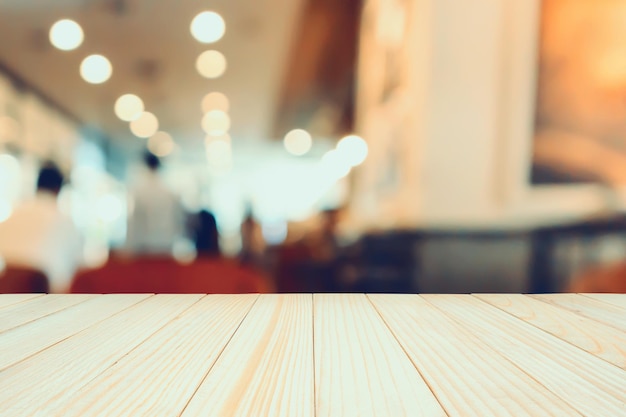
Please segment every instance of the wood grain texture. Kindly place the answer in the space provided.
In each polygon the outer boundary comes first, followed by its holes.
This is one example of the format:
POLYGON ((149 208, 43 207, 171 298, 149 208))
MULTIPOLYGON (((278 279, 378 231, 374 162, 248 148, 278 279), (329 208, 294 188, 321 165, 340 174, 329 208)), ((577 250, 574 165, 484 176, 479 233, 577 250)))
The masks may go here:
POLYGON ((2 351, 0 358, 0 371, 65 339, 135 304, 148 297, 150 295, 132 294, 119 297, 107 296, 99 296, 22 326, 7 331, 0 334, 0 344, 2 351))
POLYGON ((82 388, 73 397, 66 397, 65 404, 55 404, 54 413, 61 416, 178 416, 182 411, 258 296, 252 294, 243 296, 227 295, 211 295, 204 298, 149 338, 103 373, 82 388))
POLYGON ((480 299, 489 303, 512 315, 533 325, 588 352, 620 367, 626 370, 626 333, 612 327, 573 313, 569 311, 525 295, 513 294, 509 295, 475 295, 480 299))
POLYGON ((364 295, 316 295, 314 299, 315 376, 317 417, 386 416, 446 416, 433 394, 371 304, 364 295))
MULTIPOLYGON (((108 295, 96 298, 112 305, 122 305, 132 301, 128 307, 113 315, 107 313, 100 316, 105 319, 95 322, 85 330, 3 371, 0 380, 0 404, 6 415, 15 416, 23 415, 60 416, 66 415, 62 407, 83 387, 142 344, 149 337, 199 300, 202 295, 160 295, 152 296, 108 295)), ((76 318, 65 316, 66 325, 76 318)), ((105 310, 107 304, 98 306, 105 310)))
POLYGON ((32 298, 20 303, 12 305, 11 307, 0 310, 0 333, 19 326, 36 320, 40 318, 78 304, 91 298, 95 298, 95 295, 81 295, 49 295, 45 297, 32 298))
POLYGON ((626 310, 626 294, 604 293, 597 293, 593 294, 589 293, 581 294, 582 295, 588 297, 611 304, 624 310, 626 310))
POLYGON ((512 362, 583 415, 596 416, 610 416, 623 414, 626 409, 626 393, 624 389, 626 378, 626 371, 604 361, 572 345, 542 331, 472 296, 466 295, 449 296, 437 295, 423 295, 424 298, 471 331, 485 343, 512 362))
POLYGON ((39 297, 44 297, 44 294, 0 294, 0 310, 13 305, 21 302, 39 297))
POLYGON ((314 415, 313 384, 312 296, 308 294, 261 295, 181 415, 206 417, 215 416, 247 416, 262 417, 267 416, 308 417, 314 415))
POLYGON ((532 295, 532 297, 548 302, 581 315, 609 325, 626 332, 626 316, 625 311, 621 308, 605 302, 597 300, 577 294, 542 294, 538 295, 532 295))
POLYGON ((477 338, 463 326, 446 316, 443 312, 416 295, 369 295, 369 297, 428 384, 450 417, 519 416, 581 416, 574 409, 477 338))

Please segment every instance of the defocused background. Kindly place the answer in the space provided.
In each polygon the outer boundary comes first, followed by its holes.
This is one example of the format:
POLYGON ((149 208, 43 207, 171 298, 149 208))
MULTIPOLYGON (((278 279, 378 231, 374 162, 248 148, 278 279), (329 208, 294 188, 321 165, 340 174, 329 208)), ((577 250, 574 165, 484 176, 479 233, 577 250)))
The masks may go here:
POLYGON ((260 0, 256 1, 144 0, 0 0, 0 292, 37 291, 64 292, 528 292, 626 291, 626 220, 623 216, 626 179, 626 7, 623 1, 483 0, 462 3, 445 0, 260 0))

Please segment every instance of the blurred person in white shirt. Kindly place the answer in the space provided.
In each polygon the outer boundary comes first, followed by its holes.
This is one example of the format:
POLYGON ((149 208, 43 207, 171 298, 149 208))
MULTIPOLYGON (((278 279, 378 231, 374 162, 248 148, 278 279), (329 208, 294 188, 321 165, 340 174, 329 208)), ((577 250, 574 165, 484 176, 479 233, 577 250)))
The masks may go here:
POLYGON ((174 243, 184 236, 185 224, 185 212, 179 199, 165 184, 159 174, 160 162, 159 158, 149 152, 144 155, 144 160, 147 170, 137 180, 131 188, 131 209, 128 221, 127 238, 125 247, 126 251, 138 255, 171 255, 174 243))
POLYGON ((45 163, 40 170, 37 182, 37 193, 33 198, 19 205, 8 219, 0 224, 0 255, 7 267, 31 270, 43 273, 48 279, 50 292, 60 293, 68 291, 74 274, 82 262, 82 238, 71 218, 58 209, 57 198, 64 182, 63 174, 53 163, 45 163))

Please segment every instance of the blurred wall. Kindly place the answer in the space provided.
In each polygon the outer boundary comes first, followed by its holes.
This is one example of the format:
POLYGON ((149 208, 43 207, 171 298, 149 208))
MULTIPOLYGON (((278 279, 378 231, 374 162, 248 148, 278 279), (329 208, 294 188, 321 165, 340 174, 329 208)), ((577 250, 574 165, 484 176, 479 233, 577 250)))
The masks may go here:
POLYGON ((397 226, 408 225, 471 226, 504 227, 560 221, 601 210, 606 207, 607 197, 601 189, 592 186, 530 187, 530 178, 536 85, 539 0, 478 0, 463 2, 448 0, 369 0, 364 7, 359 68, 359 92, 357 102, 357 129, 370 143, 370 158, 357 172, 355 182, 355 211, 362 225, 397 226), (403 41, 396 45, 383 35, 385 26, 404 27, 403 41), (404 17, 388 18, 384 9, 402 8, 404 17))

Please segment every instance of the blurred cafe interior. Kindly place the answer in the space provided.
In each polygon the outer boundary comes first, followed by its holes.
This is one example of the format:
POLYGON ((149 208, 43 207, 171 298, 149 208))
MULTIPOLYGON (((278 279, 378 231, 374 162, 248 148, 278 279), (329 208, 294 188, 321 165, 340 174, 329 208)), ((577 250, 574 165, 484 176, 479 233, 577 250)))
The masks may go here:
POLYGON ((0 292, 100 293, 419 292, 471 293, 626 292, 626 2, 618 0, 473 0, 253 0, 0 0, 0 292))

